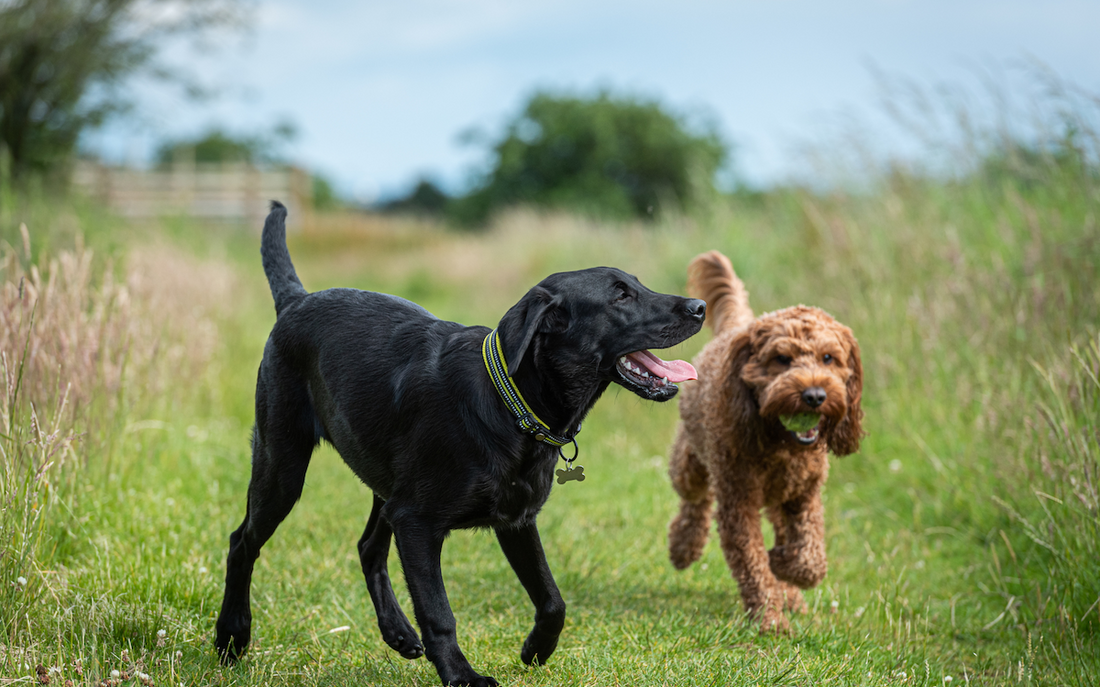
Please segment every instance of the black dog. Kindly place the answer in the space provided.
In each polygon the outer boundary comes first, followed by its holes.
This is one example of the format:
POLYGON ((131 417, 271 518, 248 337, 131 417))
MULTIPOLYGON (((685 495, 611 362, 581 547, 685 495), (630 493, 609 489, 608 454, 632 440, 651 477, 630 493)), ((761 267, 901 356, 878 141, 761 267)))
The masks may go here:
POLYGON ((450 529, 490 526, 536 608, 535 625, 520 651, 524 663, 544 663, 554 650, 564 623, 565 605, 546 562, 535 519, 548 496, 560 450, 545 435, 569 442, 583 418, 612 381, 648 399, 666 401, 676 394, 675 382, 694 375, 687 363, 661 361, 643 349, 674 346, 700 330, 706 309, 704 301, 654 293, 623 271, 604 267, 550 275, 507 312, 496 330, 511 379, 535 416, 545 422, 538 435, 522 431, 490 377, 482 346, 491 330, 439 320, 416 304, 388 295, 343 288, 308 294, 296 275, 285 242, 285 207, 275 202, 264 226, 261 251, 278 318, 267 342, 258 375, 251 479, 244 522, 230 537, 224 601, 216 625, 215 645, 223 662, 234 661, 250 641, 250 579, 259 551, 299 498, 311 454, 322 438, 332 444, 350 467, 374 492, 373 509, 357 548, 384 641, 407 659, 427 654, 445 685, 497 685, 496 681, 475 672, 459 648, 440 568, 441 547, 450 529), (386 568, 391 534, 395 538, 424 644, 395 599, 386 568))

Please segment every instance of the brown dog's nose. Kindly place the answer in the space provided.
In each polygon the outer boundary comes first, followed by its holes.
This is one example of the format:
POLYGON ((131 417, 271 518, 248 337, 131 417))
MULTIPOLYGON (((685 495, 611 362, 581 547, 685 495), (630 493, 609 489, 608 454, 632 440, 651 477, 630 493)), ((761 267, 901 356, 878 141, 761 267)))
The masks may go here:
POLYGON ((705 320, 706 302, 700 299, 688 299, 685 305, 685 309, 690 316, 700 321, 705 320))
POLYGON ((827 397, 826 391, 820 387, 809 387, 802 392, 801 397, 804 403, 812 408, 816 408, 824 403, 827 397))

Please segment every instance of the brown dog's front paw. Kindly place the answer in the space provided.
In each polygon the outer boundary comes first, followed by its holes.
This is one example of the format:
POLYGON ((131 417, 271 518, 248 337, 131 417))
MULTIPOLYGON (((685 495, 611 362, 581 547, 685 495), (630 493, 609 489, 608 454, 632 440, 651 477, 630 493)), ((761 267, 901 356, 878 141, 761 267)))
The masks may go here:
POLYGON ((803 614, 807 612, 807 606, 801 590, 794 585, 784 582, 780 582, 780 593, 782 596, 783 606, 784 610, 803 614))
POLYGON ((772 589, 767 595, 753 599, 745 599, 746 610, 750 617, 760 625, 760 630, 762 634, 774 632, 784 634, 789 634, 790 630, 789 622, 783 611, 783 596, 778 589, 772 589))
POLYGON ((768 551, 769 566, 774 576, 779 580, 802 589, 812 588, 820 583, 825 577, 827 570, 827 562, 824 551, 817 547, 787 546, 776 546, 768 551))
POLYGON ((770 606, 760 611, 756 616, 760 623, 760 630, 761 634, 768 634, 772 633, 788 635, 792 633, 789 622, 787 618, 782 611, 770 606))

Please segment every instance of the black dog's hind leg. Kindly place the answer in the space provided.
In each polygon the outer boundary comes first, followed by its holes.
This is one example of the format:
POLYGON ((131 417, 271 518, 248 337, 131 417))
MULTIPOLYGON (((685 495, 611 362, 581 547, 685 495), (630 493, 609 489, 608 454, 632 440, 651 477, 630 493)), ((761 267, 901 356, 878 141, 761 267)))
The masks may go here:
POLYGON ((246 515, 242 524, 230 537, 224 598, 216 625, 215 647, 222 662, 231 663, 243 654, 250 640, 250 587, 252 571, 261 549, 300 497, 312 451, 316 443, 308 405, 293 404, 281 395, 269 406, 280 411, 280 417, 272 418, 276 431, 267 432, 268 407, 261 383, 258 387, 257 422, 253 437, 252 472, 248 490, 246 515))
POLYGON ((554 651, 564 624, 566 607, 546 560, 537 528, 534 522, 517 529, 497 529, 496 535, 506 557, 535 606, 535 625, 521 648, 521 658, 525 664, 543 665, 554 651))
POLYGON ((415 630, 398 604, 389 578, 387 562, 392 532, 391 525, 380 515, 384 500, 374 494, 372 510, 363 535, 358 544, 358 550, 369 593, 375 608, 379 627, 384 641, 406 659, 416 659, 424 654, 424 649, 415 630))
POLYGON ((440 566, 442 547, 446 533, 439 530, 435 523, 405 511, 397 518, 393 517, 394 503, 391 498, 384 509, 383 517, 388 517, 393 530, 396 544, 412 599, 416 618, 421 630, 426 657, 434 664, 444 685, 483 687, 498 687, 496 679, 476 673, 457 644, 456 624, 447 596, 440 566))

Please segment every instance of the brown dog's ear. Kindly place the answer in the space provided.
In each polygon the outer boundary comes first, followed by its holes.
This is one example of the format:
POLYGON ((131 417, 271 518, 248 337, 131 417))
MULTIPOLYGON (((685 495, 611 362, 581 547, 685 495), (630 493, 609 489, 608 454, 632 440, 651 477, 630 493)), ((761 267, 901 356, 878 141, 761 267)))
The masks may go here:
POLYGON ((564 331, 568 323, 568 314, 562 306, 562 298, 537 285, 531 289, 522 299, 507 312, 500 322, 498 330, 509 376, 514 376, 519 368, 536 333, 550 333, 564 331))
POLYGON ((755 350, 753 345, 754 327, 750 326, 736 335, 730 342, 727 355, 722 364, 720 374, 727 381, 722 391, 733 427, 733 435, 743 456, 758 450, 761 439, 762 429, 758 403, 752 389, 744 381, 742 375, 743 368, 750 362, 755 350))
POLYGON ((861 404, 863 374, 859 346, 854 336, 849 329, 844 328, 843 334, 848 350, 848 366, 851 373, 846 385, 848 408, 846 416, 828 435, 827 442, 833 453, 838 456, 848 455, 857 451, 863 434, 862 427, 863 414, 861 404))

